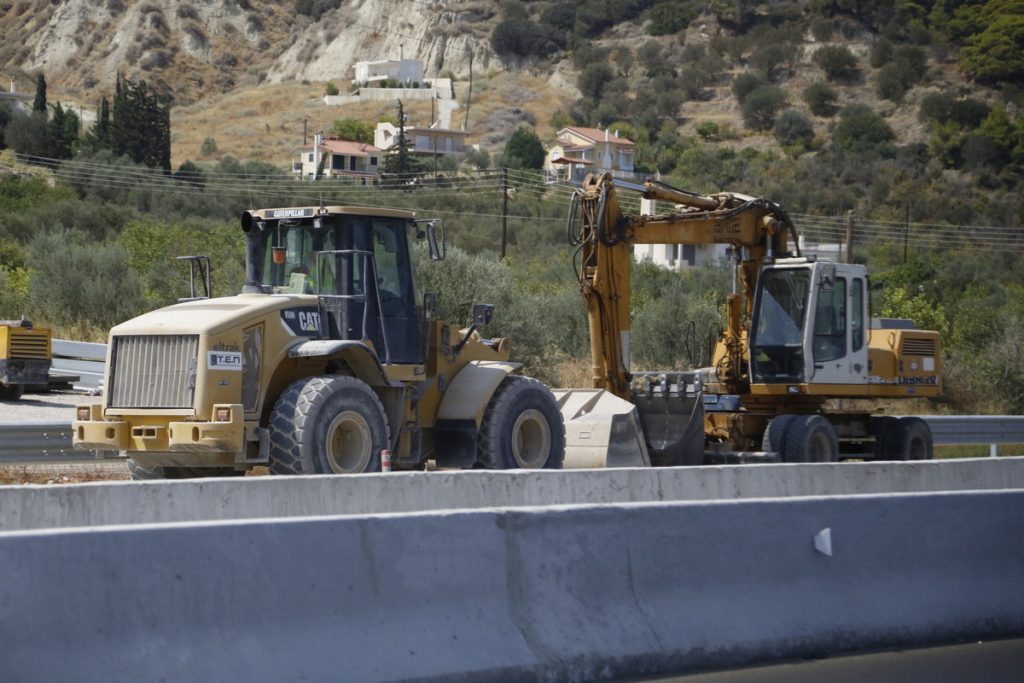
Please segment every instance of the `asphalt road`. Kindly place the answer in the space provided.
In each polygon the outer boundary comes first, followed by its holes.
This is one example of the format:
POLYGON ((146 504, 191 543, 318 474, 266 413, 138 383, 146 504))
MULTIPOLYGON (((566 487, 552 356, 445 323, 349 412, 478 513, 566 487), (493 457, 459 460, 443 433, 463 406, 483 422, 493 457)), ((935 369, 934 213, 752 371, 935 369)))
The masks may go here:
POLYGON ((22 423, 67 421, 69 424, 74 418, 74 406, 80 403, 87 403, 98 399, 79 392, 67 391, 52 391, 43 393, 26 393, 19 399, 15 401, 0 401, 0 423, 22 423))
POLYGON ((971 683, 1019 683, 1024 680, 1024 638, 921 649, 848 656, 678 677, 645 680, 655 683, 934 683, 942 682, 971 683))

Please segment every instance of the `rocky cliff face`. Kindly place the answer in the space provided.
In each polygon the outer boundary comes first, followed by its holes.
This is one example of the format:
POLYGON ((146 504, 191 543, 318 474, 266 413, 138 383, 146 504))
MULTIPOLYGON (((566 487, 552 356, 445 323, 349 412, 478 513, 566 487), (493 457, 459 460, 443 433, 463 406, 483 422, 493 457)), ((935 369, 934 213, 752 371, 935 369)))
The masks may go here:
POLYGON ((0 61, 6 69, 26 75, 42 71, 51 85, 90 100, 95 90, 111 91, 117 71, 173 92, 179 102, 193 101, 242 86, 299 80, 344 82, 351 78, 355 61, 404 57, 422 59, 428 76, 453 74, 467 77, 471 53, 475 68, 486 68, 492 60, 487 39, 495 16, 488 3, 463 1, 433 2, 405 0, 349 0, 315 20, 295 13, 294 3, 253 0, 107 0, 100 2, 85 0, 24 0, 0 2, 0 61))

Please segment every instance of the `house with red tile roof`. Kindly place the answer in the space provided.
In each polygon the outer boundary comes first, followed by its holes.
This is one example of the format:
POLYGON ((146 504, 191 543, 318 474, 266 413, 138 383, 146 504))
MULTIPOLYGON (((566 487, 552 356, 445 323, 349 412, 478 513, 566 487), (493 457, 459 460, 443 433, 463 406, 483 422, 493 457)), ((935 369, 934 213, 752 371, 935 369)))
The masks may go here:
POLYGON ((620 136, 617 130, 573 126, 563 128, 557 132, 555 141, 548 146, 544 169, 550 175, 557 178, 572 179, 581 173, 593 172, 603 170, 624 172, 633 174, 636 146, 635 142, 620 136))
POLYGON ((383 164, 383 150, 373 145, 336 136, 327 136, 316 134, 313 145, 298 148, 299 158, 293 165, 293 174, 304 179, 314 179, 318 177, 339 177, 345 176, 372 180, 377 177, 383 164))

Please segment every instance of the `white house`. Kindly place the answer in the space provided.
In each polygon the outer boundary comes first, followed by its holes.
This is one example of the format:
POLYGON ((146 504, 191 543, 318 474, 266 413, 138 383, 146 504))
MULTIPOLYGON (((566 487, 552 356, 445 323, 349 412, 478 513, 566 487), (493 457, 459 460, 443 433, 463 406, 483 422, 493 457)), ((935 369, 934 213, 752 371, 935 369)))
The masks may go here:
POLYGON ((375 83, 392 80, 402 83, 422 83, 424 79, 424 70, 422 61, 410 59, 362 61, 356 63, 354 68, 355 76, 353 83, 360 84, 368 84, 371 88, 375 83))
POLYGON ((633 175, 636 145, 633 141, 619 136, 619 131, 573 126, 559 130, 553 143, 548 146, 544 169, 551 176, 568 180, 573 180, 582 173, 605 170, 633 175))
POLYGON ((324 136, 318 133, 315 137, 314 144, 298 148, 299 158, 293 165, 293 174, 306 179, 315 179, 318 175, 322 177, 334 177, 347 176, 372 180, 378 175, 383 163, 383 150, 375 146, 334 136, 324 136))
MULTIPOLYGON (((411 146, 410 151, 414 154, 420 156, 447 155, 463 155, 466 151, 466 139, 469 134, 465 131, 441 128, 436 125, 428 128, 406 126, 405 135, 411 146)), ((382 122, 377 124, 374 141, 376 146, 382 150, 387 150, 395 144, 399 131, 398 127, 388 122, 382 122)))

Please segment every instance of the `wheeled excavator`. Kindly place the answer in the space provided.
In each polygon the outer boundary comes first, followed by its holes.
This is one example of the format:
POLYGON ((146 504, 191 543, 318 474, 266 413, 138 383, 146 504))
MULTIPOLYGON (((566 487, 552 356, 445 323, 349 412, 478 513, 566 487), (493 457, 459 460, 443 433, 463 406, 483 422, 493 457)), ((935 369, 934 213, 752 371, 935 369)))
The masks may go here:
POLYGON ((673 465, 750 461, 829 462, 841 459, 931 459, 933 442, 927 424, 918 418, 871 414, 870 400, 939 396, 942 387, 939 333, 915 328, 910 320, 869 318, 868 279, 864 265, 829 262, 800 254, 796 229, 785 211, 775 202, 736 193, 696 194, 649 180, 641 185, 622 182, 609 174, 589 175, 573 197, 568 224, 571 242, 576 246, 575 264, 588 314, 594 385, 636 406, 651 463, 673 465), (726 302, 725 324, 714 346, 711 366, 693 371, 632 371, 629 360, 631 248, 637 244, 729 245, 734 287, 726 302), (643 198, 675 205, 671 212, 654 215, 624 215, 617 194, 619 188, 638 192, 643 198))

